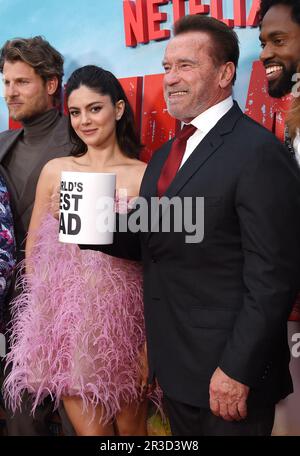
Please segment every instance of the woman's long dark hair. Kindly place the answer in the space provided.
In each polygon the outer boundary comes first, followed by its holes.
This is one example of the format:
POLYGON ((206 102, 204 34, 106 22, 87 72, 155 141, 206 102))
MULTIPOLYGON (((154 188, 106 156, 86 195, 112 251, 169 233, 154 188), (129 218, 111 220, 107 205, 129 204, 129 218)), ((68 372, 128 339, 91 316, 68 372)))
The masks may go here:
MULTIPOLYGON (((131 158, 137 158, 142 147, 135 128, 133 112, 123 89, 116 77, 110 72, 94 65, 87 65, 76 70, 72 73, 66 84, 66 101, 68 101, 70 94, 81 86, 85 86, 90 89, 102 95, 109 95, 114 106, 119 100, 123 100, 125 104, 124 112, 121 118, 116 122, 116 134, 118 143, 121 150, 125 155, 131 158)), ((71 125, 70 116, 69 114, 69 127, 71 140, 74 145, 71 155, 76 156, 83 156, 87 151, 87 146, 78 136, 71 125)))

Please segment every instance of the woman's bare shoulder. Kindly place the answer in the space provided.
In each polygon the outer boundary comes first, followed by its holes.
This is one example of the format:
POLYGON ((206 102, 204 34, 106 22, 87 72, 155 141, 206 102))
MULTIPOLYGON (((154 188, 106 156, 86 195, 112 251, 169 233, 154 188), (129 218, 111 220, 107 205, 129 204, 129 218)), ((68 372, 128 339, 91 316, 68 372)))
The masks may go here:
POLYGON ((143 174, 144 173, 147 166, 148 165, 144 162, 140 160, 136 159, 131 159, 129 165, 130 166, 133 172, 138 172, 143 174))
POLYGON ((46 163, 43 169, 49 172, 53 172, 57 171, 68 170, 68 168, 72 167, 73 159, 73 157, 69 156, 64 156, 66 157, 61 157, 55 158, 51 160, 46 163))
POLYGON ((135 159, 127 160, 126 166, 122 166, 122 172, 121 169, 117 180, 117 184, 119 188, 126 188, 129 195, 132 196, 138 196, 142 179, 147 165, 143 162, 139 160, 135 159))
POLYGON ((39 181, 42 186, 46 185, 46 186, 51 188, 59 183, 62 171, 66 171, 71 170, 72 157, 59 157, 61 158, 56 158, 49 161, 45 164, 41 172, 40 176, 39 181))

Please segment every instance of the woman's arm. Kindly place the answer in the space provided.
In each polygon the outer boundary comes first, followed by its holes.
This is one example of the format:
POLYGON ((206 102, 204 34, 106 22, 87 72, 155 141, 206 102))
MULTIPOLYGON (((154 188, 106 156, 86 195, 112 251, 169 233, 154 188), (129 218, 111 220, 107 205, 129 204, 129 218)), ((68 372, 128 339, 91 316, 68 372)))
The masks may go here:
POLYGON ((35 237, 44 216, 49 210, 51 205, 51 198, 57 185, 59 185, 59 181, 60 171, 58 167, 58 160, 54 159, 47 163, 42 170, 39 178, 36 190, 34 206, 30 222, 26 244, 26 258, 29 258, 31 252, 35 241, 35 237))

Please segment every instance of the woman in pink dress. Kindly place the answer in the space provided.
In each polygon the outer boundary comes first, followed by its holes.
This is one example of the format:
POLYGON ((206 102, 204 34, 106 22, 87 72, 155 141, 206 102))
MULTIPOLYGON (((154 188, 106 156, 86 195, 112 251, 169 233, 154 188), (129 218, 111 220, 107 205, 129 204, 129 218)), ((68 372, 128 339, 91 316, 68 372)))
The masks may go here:
POLYGON ((61 171, 73 171, 115 173, 117 177, 117 189, 125 189, 130 197, 137 196, 146 165, 137 159, 141 146, 134 129, 133 114, 125 94, 118 80, 109 72, 95 66, 86 66, 74 71, 67 84, 66 95, 69 114, 71 138, 74 142, 74 151, 71 156, 54 159, 46 164, 40 176, 26 247, 26 274, 23 281, 24 291, 15 303, 11 351, 7 359, 13 368, 5 383, 5 396, 13 410, 18 407, 25 389, 32 395, 34 400, 33 413, 37 404, 50 394, 57 405, 62 400, 66 411, 78 435, 146 435, 147 399, 141 385, 146 383, 145 340, 143 310, 141 265, 135 262, 111 257, 103 253, 79 250, 78 246, 58 243, 58 221, 49 214, 51 199, 60 183, 61 171))

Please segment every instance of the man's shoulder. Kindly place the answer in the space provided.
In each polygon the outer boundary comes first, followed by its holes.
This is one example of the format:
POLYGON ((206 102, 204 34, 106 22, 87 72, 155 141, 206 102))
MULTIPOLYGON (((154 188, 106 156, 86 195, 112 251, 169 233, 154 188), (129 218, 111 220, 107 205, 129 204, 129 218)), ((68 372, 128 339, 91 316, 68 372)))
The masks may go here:
POLYGON ((1 161, 3 157, 3 153, 4 155, 8 149, 9 150, 12 145, 16 141, 23 130, 22 128, 18 128, 20 129, 16 129, 6 130, 0 133, 0 151, 1 159, 0 157, 1 161))
POLYGON ((246 114, 244 112, 240 120, 244 129, 248 131, 249 133, 254 135, 253 137, 253 141, 257 140, 258 141, 264 140, 269 141, 276 143, 280 143, 280 142, 273 132, 272 132, 249 116, 246 114))
POLYGON ((256 121, 243 112, 240 107, 236 101, 234 101, 234 105, 221 120, 221 125, 226 133, 231 133, 239 135, 245 138, 244 143, 248 145, 260 142, 270 141, 274 143, 280 143, 276 136, 272 132, 256 121), (248 141, 249 137, 251 138, 250 142, 248 141), (223 128, 225 124, 226 129, 223 128))
POLYGON ((258 164, 268 163, 272 162, 275 168, 275 163, 278 163, 283 169, 287 165, 294 167, 296 166, 291 160, 291 154, 287 153, 286 147, 275 135, 275 134, 245 114, 244 113, 239 122, 239 126, 236 132, 235 141, 229 142, 230 150, 238 158, 241 164, 245 164, 248 166, 251 162, 254 167, 258 164))
POLYGON ((0 132, 0 141, 6 139, 14 138, 18 136, 21 132, 23 129, 21 128, 17 128, 19 129, 10 129, 0 132))

